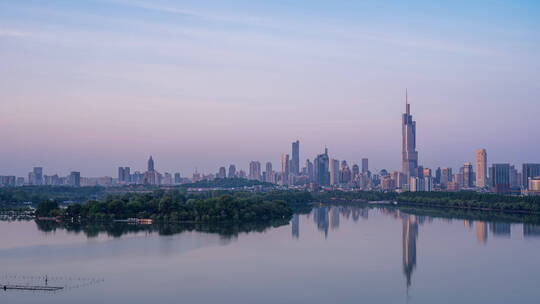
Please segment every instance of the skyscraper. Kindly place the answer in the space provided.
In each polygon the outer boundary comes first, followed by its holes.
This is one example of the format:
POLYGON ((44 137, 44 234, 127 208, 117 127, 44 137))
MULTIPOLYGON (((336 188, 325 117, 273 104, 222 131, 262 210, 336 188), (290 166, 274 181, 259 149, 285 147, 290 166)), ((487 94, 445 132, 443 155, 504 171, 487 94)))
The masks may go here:
POLYGON ((287 185, 289 180, 290 168, 290 163, 289 154, 282 153, 281 166, 282 164, 282 183, 283 185, 287 185))
POLYGON ((228 172, 228 178, 235 178, 237 176, 236 171, 236 166, 233 164, 232 163, 229 167, 228 172))
POLYGON ((473 168, 471 163, 465 163, 463 169, 463 187, 468 188, 472 188, 473 186, 473 176, 474 178, 473 168))
POLYGON ((261 180, 261 165, 259 161, 251 161, 249 167, 249 179, 254 180, 261 180))
POLYGON ((227 177, 226 168, 223 166, 219 168, 218 172, 217 177, 223 179, 227 177))
POLYGON ((369 170, 369 162, 368 158, 362 158, 362 173, 367 173, 369 170))
POLYGON ((148 166, 146 167, 148 167, 147 171, 149 172, 153 172, 155 170, 154 167, 154 161, 151 155, 148 161, 148 166))
POLYGON ((490 178, 491 184, 493 191, 499 194, 506 194, 509 192, 510 184, 510 164, 493 164, 490 170, 490 178))
POLYGON ((43 168, 41 167, 34 167, 33 170, 33 176, 34 180, 33 184, 36 185, 42 185, 43 183, 43 168))
POLYGON ((528 189, 528 180, 536 177, 540 177, 540 164, 536 163, 524 163, 522 166, 522 184, 525 189, 528 189))
POLYGON ((292 174, 298 176, 300 172, 300 165, 299 146, 299 142, 298 140, 292 143, 292 156, 291 167, 290 169, 292 174))
POLYGON ((476 151, 476 187, 481 188, 485 188, 487 185, 487 153, 485 149, 480 149, 476 151))
POLYGON ((328 153, 328 149, 326 148, 324 154, 321 154, 316 157, 314 161, 314 172, 315 182, 320 185, 323 186, 328 186, 330 183, 329 160, 328 153))
POLYGON ((416 150, 416 123, 413 119, 412 115, 410 115, 410 106, 408 102, 408 95, 406 91, 406 111, 402 117, 402 167, 403 173, 409 176, 417 176, 418 172, 418 153, 416 150))
POLYGON ((69 185, 75 187, 80 187, 81 183, 80 182, 80 172, 79 172, 74 171, 70 173, 69 178, 69 185))
POLYGON ((330 174, 330 185, 335 185, 339 184, 339 178, 340 174, 339 170, 340 164, 339 160, 335 159, 331 159, 329 164, 330 174))

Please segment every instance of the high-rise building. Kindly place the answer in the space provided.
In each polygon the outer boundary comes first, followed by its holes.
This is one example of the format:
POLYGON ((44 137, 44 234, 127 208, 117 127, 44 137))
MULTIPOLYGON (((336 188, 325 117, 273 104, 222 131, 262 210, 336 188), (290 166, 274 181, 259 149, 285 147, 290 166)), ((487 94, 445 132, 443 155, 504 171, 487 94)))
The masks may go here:
POLYGON ((315 182, 320 185, 323 186, 328 186, 330 183, 329 160, 328 153, 328 149, 326 148, 324 154, 321 154, 316 157, 314 161, 314 170, 315 182))
POLYGON ((229 167, 228 172, 228 178, 233 178, 237 177, 236 168, 237 167, 233 164, 232 163, 229 167))
POLYGON ((182 182, 181 174, 178 172, 176 173, 174 173, 174 183, 177 184, 181 184, 182 182))
POLYGON ((306 159, 306 174, 308 178, 309 181, 314 181, 314 164, 308 159, 306 159))
POLYGON ((362 158, 362 173, 366 174, 369 170, 369 162, 368 158, 362 158))
POLYGON ((445 189, 447 188, 449 183, 453 181, 453 179, 452 168, 443 168, 442 167, 441 172, 440 184, 443 189, 445 189))
POLYGON ((536 163, 524 163, 522 166, 522 184, 525 189, 528 189, 528 184, 529 184, 528 180, 533 178, 540 177, 540 164, 536 163))
POLYGON ((146 171, 151 172, 155 171, 154 165, 154 161, 151 155, 148 160, 148 164, 147 168, 148 170, 146 171))
POLYGON ((339 182, 346 185, 351 183, 352 178, 352 173, 346 161, 344 159, 341 163, 340 174, 339 182))
POLYGON ((281 162, 282 167, 281 170, 281 179, 282 177, 281 184, 283 185, 287 185, 289 180, 290 168, 290 163, 289 154, 282 153, 281 162))
POLYGON ((509 192, 510 184, 510 164, 493 164, 490 168, 490 179, 492 190, 498 194, 506 194, 509 192))
POLYGON ((402 167, 403 173, 409 176, 417 176, 418 172, 417 168, 418 166, 418 153, 416 150, 416 123, 410 113, 410 105, 408 102, 408 96, 406 91, 406 111, 402 117, 402 167))
POLYGON ((271 162, 267 162, 265 166, 266 169, 265 174, 265 181, 268 182, 274 183, 273 175, 273 167, 271 162))
POLYGON ((474 176, 473 167, 471 163, 465 163, 463 169, 463 187, 466 188, 473 188, 474 184, 473 185, 474 176))
POLYGON ((130 167, 119 167, 118 170, 118 182, 121 183, 127 183, 131 181, 130 167))
POLYGON ((80 172, 79 172, 74 171, 70 173, 69 178, 69 185, 75 187, 80 187, 81 183, 81 181, 80 172))
POLYGON ((41 167, 34 167, 33 170, 33 180, 34 178, 33 184, 36 185, 43 185, 43 168, 41 167))
POLYGON ((476 151, 476 187, 480 188, 484 188, 488 185, 487 180, 487 153, 485 149, 480 149, 476 151))
POLYGON ((217 178, 219 178, 223 179, 227 177, 226 169, 223 165, 221 168, 220 166, 217 176, 217 178))
POLYGON ((251 161, 249 167, 249 179, 254 180, 261 180, 261 163, 258 161, 251 161))
POLYGON ((299 146, 300 144, 298 140, 292 143, 292 155, 291 166, 290 170, 292 174, 298 176, 300 173, 300 160, 299 151, 300 147, 299 146))
POLYGON ((331 159, 329 164, 330 176, 330 185, 337 185, 339 182, 339 175, 340 177, 339 170, 339 160, 335 159, 331 159))

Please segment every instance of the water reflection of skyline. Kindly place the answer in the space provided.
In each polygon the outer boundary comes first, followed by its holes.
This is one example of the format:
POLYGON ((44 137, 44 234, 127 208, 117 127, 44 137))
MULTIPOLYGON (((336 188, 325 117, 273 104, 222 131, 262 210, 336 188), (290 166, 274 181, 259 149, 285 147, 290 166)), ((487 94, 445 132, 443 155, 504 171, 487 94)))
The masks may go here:
MULTIPOLYGON (((519 226, 523 226, 523 232, 522 236, 525 238, 540 238, 540 225, 514 223, 503 221, 490 221, 470 219, 461 220, 456 218, 419 215, 403 212, 396 208, 374 207, 338 206, 336 205, 323 205, 315 207, 307 217, 313 216, 313 220, 319 232, 322 233, 325 239, 339 230, 340 225, 352 219, 354 222, 358 222, 360 218, 365 220, 369 219, 370 210, 402 221, 402 270, 405 277, 406 288, 408 293, 412 285, 413 275, 417 265, 417 245, 419 233, 419 227, 426 223, 431 223, 435 221, 450 224, 455 223, 455 221, 463 221, 463 228, 470 232, 478 244, 483 245, 487 245, 489 236, 499 238, 510 238, 512 234, 519 230, 519 226), (512 229, 512 226, 516 226, 516 230, 512 229)), ((299 239, 300 231, 300 218, 295 215, 291 222, 293 238, 299 239)))

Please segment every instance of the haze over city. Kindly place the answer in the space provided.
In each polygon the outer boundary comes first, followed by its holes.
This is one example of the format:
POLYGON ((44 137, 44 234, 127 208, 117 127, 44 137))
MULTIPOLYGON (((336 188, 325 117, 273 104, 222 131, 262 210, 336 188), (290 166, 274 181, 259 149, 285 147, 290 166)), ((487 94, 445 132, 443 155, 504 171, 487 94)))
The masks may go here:
POLYGON ((417 140, 420 162, 426 167, 448 166, 455 167, 474 160, 476 149, 486 148, 491 162, 523 163, 540 161, 540 141, 536 131, 540 111, 539 102, 540 4, 534 1, 514 3, 501 1, 434 3, 423 1, 402 2, 311 1, 307 2, 227 1, 51 1, 44 5, 39 1, 0 1, 0 100, 0 135, 3 140, 2 174, 26 175, 32 166, 42 166, 48 171, 63 174, 76 170, 87 176, 115 175, 120 164, 143 170, 150 154, 156 158, 158 169, 177 171, 190 175, 194 171, 215 172, 218 167, 233 163, 246 170, 250 160, 271 161, 277 166, 281 153, 290 151, 290 143, 297 139, 302 142, 301 159, 313 158, 327 146, 332 157, 358 163, 367 156, 373 169, 401 169, 401 115, 404 111, 405 87, 409 89, 409 101, 418 125, 417 140))

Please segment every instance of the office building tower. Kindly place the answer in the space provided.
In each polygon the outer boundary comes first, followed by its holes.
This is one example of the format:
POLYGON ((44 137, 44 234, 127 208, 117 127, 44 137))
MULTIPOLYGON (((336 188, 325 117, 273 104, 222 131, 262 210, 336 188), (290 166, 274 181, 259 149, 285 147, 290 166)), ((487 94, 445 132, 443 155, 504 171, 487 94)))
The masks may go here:
POLYGON ((229 167, 228 172, 228 178, 233 178, 237 177, 236 168, 237 167, 233 164, 232 163, 229 167))
POLYGON ((442 168, 441 171, 441 179, 440 184, 443 189, 445 189, 447 188, 449 183, 454 181, 453 180, 452 168, 442 168))
POLYGON ((287 185, 289 181, 290 167, 290 163, 289 154, 282 153, 281 162, 281 179, 282 177, 281 184, 283 185, 287 185))
POLYGON ((434 182, 439 185, 441 182, 441 169, 442 168, 438 167, 435 172, 435 178, 434 182))
POLYGON ((525 189, 528 189, 529 179, 534 179, 532 178, 540 177, 540 164, 538 163, 524 163, 522 166, 522 184, 525 189))
POLYGON ((290 170, 292 174, 298 176, 300 173, 300 160, 299 151, 300 147, 299 146, 300 144, 298 140, 292 143, 292 153, 291 166, 291 170, 290 170))
POLYGON ((171 174, 167 172, 165 172, 163 177, 163 181, 162 184, 167 185, 172 185, 173 183, 173 179, 171 174))
POLYGON ((505 194, 509 193, 510 185, 510 164, 493 164, 490 168, 490 178, 492 190, 493 191, 498 194, 505 194))
POLYGON ((361 161, 362 169, 362 173, 366 174, 367 173, 369 172, 369 162, 368 158, 362 158, 362 163, 361 161))
POLYGON ((510 188, 514 188, 513 189, 521 187, 520 186, 521 182, 519 179, 519 174, 515 166, 511 165, 510 167, 509 176, 509 180, 510 188))
POLYGON ((181 174, 178 172, 176 173, 174 173, 174 183, 177 184, 181 184, 182 182, 181 174))
POLYGON ((273 183, 274 182, 273 177, 273 167, 271 162, 267 162, 265 165, 265 170, 266 168, 264 181, 273 183))
POLYGON ((126 183, 130 182, 130 167, 119 167, 118 170, 118 182, 121 183, 126 183))
POLYGON ((346 161, 345 160, 341 162, 340 172, 340 176, 339 181, 341 184, 347 185, 351 183, 352 179, 352 173, 346 161))
POLYGON ((329 164, 330 174, 330 185, 337 185, 339 182, 339 160, 333 159, 331 159, 329 164))
POLYGON ((463 187, 466 188, 472 188, 474 187, 473 180, 474 182, 474 178, 473 167, 471 163, 465 163, 463 167, 463 187))
POLYGON ((487 176, 487 153, 485 149, 480 149, 476 151, 476 187, 480 188, 484 188, 488 185, 487 176))
POLYGON ((254 180, 261 180, 261 163, 258 161, 251 161, 249 165, 249 179, 254 180))
POLYGON ((325 148, 325 153, 317 156, 314 161, 314 170, 315 182, 321 186, 327 186, 331 183, 330 182, 329 161, 328 150, 329 149, 325 148))
POLYGON ((147 170, 148 172, 152 172, 155 171, 154 165, 154 161, 151 155, 148 160, 147 170))
POLYGON ((352 178, 355 179, 360 173, 360 169, 358 165, 357 164, 353 164, 352 169, 352 178))
POLYGON ((81 181, 80 172, 79 172, 74 171, 70 173, 69 178, 69 185, 75 187, 80 187, 81 185, 81 181))
POLYGON ((218 171, 217 178, 223 179, 227 177, 226 169, 223 165, 222 167, 220 167, 218 171))
POLYGON ((36 185, 43 185, 43 168, 41 167, 34 167, 33 170, 33 184, 36 185))
POLYGON ((306 159, 306 174, 308 178, 309 181, 314 181, 314 166, 313 162, 312 162, 308 159, 306 159))
POLYGON ((416 123, 410 113, 410 105, 408 101, 407 91, 406 94, 406 111, 402 117, 402 167, 403 173, 409 176, 417 176, 418 170, 417 171, 418 163, 418 153, 416 150, 416 123))

